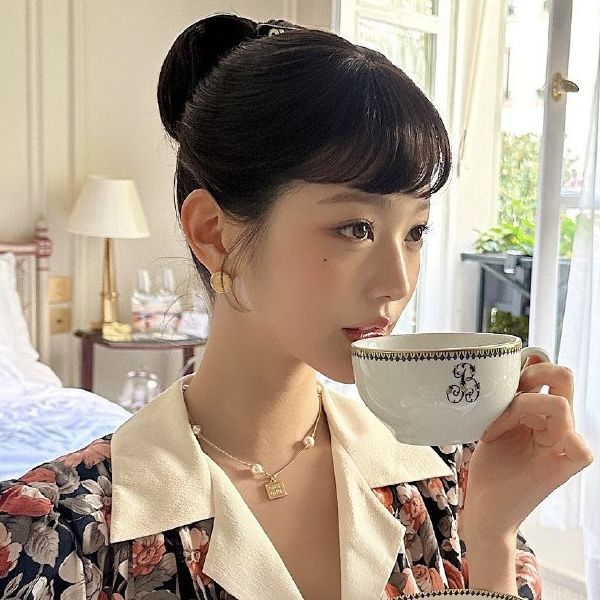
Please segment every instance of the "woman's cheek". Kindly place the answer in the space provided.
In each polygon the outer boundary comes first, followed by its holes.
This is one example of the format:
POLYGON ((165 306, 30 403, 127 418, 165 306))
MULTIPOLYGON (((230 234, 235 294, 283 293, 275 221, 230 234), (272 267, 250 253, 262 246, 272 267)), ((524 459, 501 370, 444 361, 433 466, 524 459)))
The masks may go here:
POLYGON ((320 267, 315 270, 316 277, 315 282, 321 289, 330 290, 337 294, 346 293, 351 289, 356 290, 360 289, 360 285, 363 278, 360 273, 360 269, 355 265, 348 265, 344 261, 335 259, 330 256, 322 256, 320 259, 320 267))

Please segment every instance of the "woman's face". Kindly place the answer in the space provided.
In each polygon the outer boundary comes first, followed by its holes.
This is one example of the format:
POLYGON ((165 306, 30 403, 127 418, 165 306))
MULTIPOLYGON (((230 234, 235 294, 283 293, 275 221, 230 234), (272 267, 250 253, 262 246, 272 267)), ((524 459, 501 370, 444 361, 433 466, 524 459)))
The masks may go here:
POLYGON ((397 195, 369 195, 343 185, 303 183, 280 197, 272 214, 271 226, 265 239, 258 271, 252 284, 251 300, 252 315, 258 319, 261 334, 269 336, 294 359, 304 362, 329 378, 347 383, 354 383, 349 340, 343 330, 365 324, 381 316, 389 317, 391 321, 386 333, 390 333, 413 294, 419 276, 421 248, 429 214, 429 200, 397 195), (365 202, 350 201, 362 198, 365 202))

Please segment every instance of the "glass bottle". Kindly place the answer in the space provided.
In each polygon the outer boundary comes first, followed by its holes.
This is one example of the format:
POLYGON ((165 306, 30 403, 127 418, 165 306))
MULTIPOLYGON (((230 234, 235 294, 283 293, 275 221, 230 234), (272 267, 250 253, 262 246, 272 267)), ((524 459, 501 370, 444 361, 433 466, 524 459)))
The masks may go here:
POLYGON ((131 309, 133 329, 139 334, 145 335, 149 335, 151 331, 151 324, 152 316, 151 303, 152 299, 150 277, 147 270, 138 270, 131 299, 131 309))
POLYGON ((119 404, 131 412, 135 412, 144 406, 157 395, 160 393, 160 383, 157 375, 153 373, 146 367, 142 366, 128 372, 126 381, 123 387, 119 400, 119 404))

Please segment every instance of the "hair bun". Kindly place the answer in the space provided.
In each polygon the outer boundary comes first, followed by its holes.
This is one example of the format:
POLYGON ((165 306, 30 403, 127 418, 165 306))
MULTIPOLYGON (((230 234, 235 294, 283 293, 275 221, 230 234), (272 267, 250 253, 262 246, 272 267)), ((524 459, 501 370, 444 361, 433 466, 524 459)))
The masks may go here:
POLYGON ((178 140, 178 125, 183 115, 186 103, 192 95, 198 84, 216 65, 221 58, 245 40, 257 37, 257 23, 249 19, 230 14, 218 14, 200 20, 186 28, 175 40, 164 61, 159 75, 157 95, 160 117, 165 128, 171 137, 178 140))

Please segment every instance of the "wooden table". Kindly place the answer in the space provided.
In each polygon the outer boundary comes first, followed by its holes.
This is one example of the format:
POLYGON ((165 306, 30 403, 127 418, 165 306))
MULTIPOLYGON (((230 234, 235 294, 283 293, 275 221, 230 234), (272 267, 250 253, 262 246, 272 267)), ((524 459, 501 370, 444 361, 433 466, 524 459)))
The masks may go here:
MULTIPOLYGON (((131 350, 170 350, 178 348, 182 348, 183 358, 182 366, 186 366, 187 361, 194 355, 195 348, 206 344, 207 338, 188 338, 184 340, 169 340, 155 339, 124 341, 109 341, 103 338, 101 332, 96 332, 77 330, 74 335, 81 338, 81 388, 91 392, 93 388, 94 354, 94 348, 97 344, 110 349, 131 350)), ((193 371, 193 365, 190 365, 184 374, 188 374, 193 371)))

